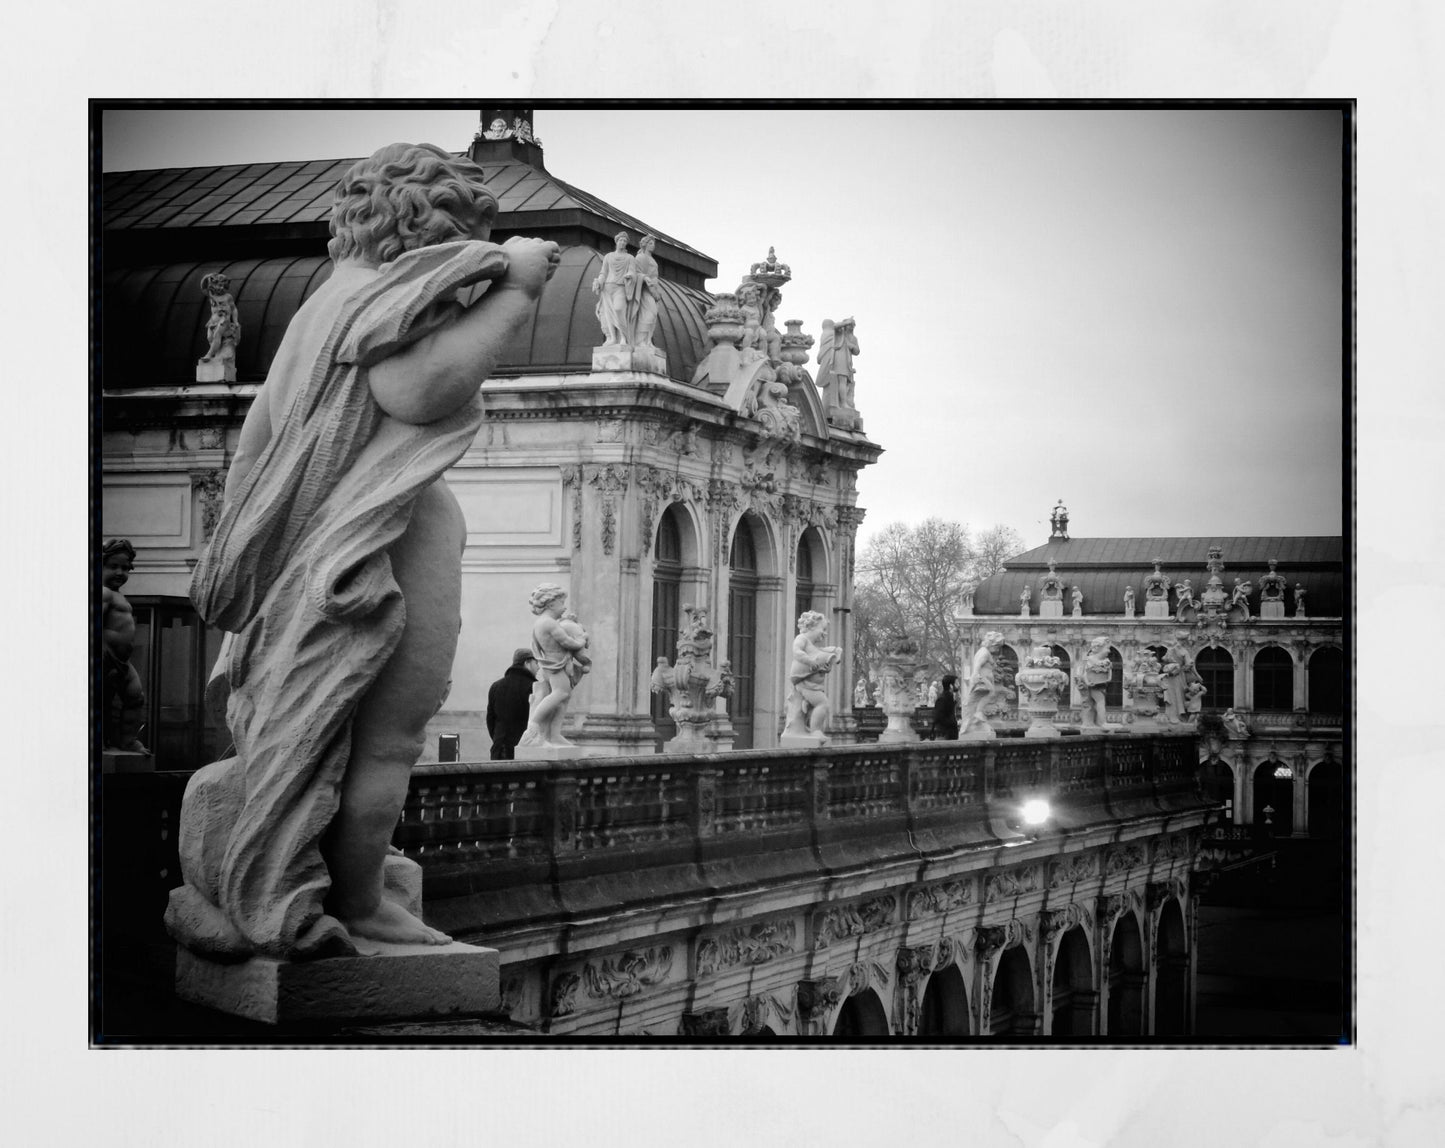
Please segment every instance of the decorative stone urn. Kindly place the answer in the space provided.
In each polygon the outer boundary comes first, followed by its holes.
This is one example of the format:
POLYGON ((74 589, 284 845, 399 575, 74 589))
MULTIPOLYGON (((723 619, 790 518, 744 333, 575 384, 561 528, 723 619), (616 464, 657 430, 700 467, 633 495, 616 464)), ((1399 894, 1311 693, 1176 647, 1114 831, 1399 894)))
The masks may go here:
POLYGON ((733 293, 722 292, 715 295, 712 306, 707 309, 704 315, 709 340, 714 344, 728 343, 736 346, 744 332, 743 316, 733 293))
POLYGON ((1014 676, 1019 695, 1019 709, 1028 713, 1031 722, 1023 736, 1033 738, 1060 736, 1060 731, 1052 721, 1058 710, 1060 692, 1068 686, 1068 677, 1060 667, 1060 660, 1052 655, 1048 645, 1036 645, 1022 667, 1014 676))
POLYGON ((879 744, 915 742, 920 739, 909 723, 918 701, 914 677, 923 666, 918 641, 907 637, 896 637, 888 643, 879 676, 881 685, 882 705, 888 724, 878 737, 879 744))
POLYGON ((1131 732, 1142 733, 1160 732, 1161 726, 1157 719, 1163 708, 1162 696, 1167 688, 1161 666, 1157 658, 1146 650, 1138 654, 1124 676, 1124 683, 1131 693, 1131 708, 1134 720, 1131 732))
POLYGON ((730 737, 724 745, 719 740, 720 729, 727 723, 719 720, 717 699, 731 697, 734 678, 727 660, 714 669, 712 662, 714 633, 708 628, 708 610, 685 604, 682 609, 687 619, 679 633, 676 665, 669 666, 667 657, 659 657, 650 684, 653 692, 668 694, 670 704, 669 714, 677 725, 677 735, 665 743, 662 753, 715 753, 732 748, 730 737))

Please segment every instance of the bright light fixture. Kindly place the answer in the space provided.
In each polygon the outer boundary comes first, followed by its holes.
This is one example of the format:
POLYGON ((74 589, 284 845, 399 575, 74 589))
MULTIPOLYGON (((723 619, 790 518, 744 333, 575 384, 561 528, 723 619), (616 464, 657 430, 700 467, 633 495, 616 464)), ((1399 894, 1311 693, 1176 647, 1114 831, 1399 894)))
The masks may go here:
POLYGON ((1041 825, 1048 820, 1051 815, 1051 809, 1049 803, 1042 799, 1031 799, 1022 806, 1022 818, 1025 824, 1033 826, 1041 825))

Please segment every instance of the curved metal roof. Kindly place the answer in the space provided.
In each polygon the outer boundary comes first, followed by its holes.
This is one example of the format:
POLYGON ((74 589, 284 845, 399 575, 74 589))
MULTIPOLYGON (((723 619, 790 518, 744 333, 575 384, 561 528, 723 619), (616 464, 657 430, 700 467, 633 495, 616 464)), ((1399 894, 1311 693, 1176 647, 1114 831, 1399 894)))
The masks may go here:
MULTIPOLYGON (((263 381, 288 324, 302 303, 330 276, 332 263, 326 254, 279 257, 193 262, 117 270, 106 274, 100 311, 102 386, 111 389, 193 384, 196 360, 205 352, 208 311, 200 281, 210 272, 222 271, 230 278, 242 328, 237 357, 238 381, 263 381)), ((604 342, 590 286, 600 267, 601 255, 587 246, 564 247, 558 269, 539 300, 532 317, 510 344, 498 368, 504 372, 590 370, 592 349, 604 342)), ((702 316, 712 299, 704 292, 662 279, 655 344, 667 354, 670 377, 688 382, 708 346, 702 316)))
MULTIPOLYGON (((1005 570, 981 582, 974 593, 975 615, 1018 616, 1024 587, 1030 587, 1031 612, 1036 616, 1039 608, 1039 581, 1051 559, 1066 588, 1080 587, 1084 616, 1121 615, 1125 586, 1135 589, 1137 615, 1143 611, 1142 579, 1153 570, 1153 559, 1161 558, 1161 569, 1172 585, 1189 578, 1197 596, 1208 583, 1207 557, 1211 547, 1220 546, 1224 568, 1220 575, 1226 589, 1232 590, 1236 578, 1251 582, 1251 612, 1258 616, 1259 579, 1268 572, 1268 559, 1278 559, 1277 572, 1288 581, 1287 604, 1292 615, 1296 583, 1305 587, 1307 616, 1343 617, 1346 595, 1342 538, 1335 536, 1272 536, 1206 537, 1172 538, 1090 538, 1055 540, 1005 561, 1005 570)), ((1064 600, 1066 613, 1071 609, 1068 588, 1064 600)))

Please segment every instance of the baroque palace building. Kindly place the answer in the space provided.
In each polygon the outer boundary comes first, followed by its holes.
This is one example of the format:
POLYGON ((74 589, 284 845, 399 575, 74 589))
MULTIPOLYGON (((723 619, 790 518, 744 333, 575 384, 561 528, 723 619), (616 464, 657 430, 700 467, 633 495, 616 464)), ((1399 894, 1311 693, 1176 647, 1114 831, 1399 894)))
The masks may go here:
MULTIPOLYGON (((1125 730, 1135 721, 1131 682, 1141 655, 1179 663, 1204 689, 1188 713, 1158 715, 1168 730, 1198 735, 1200 779, 1205 792, 1223 802, 1236 826, 1253 826, 1261 835, 1339 837, 1343 832, 1344 795, 1350 766, 1346 728, 1345 581, 1342 541, 1339 537, 1070 538, 1056 518, 1054 533, 1047 543, 1008 560, 1005 570, 981 582, 959 620, 964 666, 988 631, 1002 634, 999 681, 1008 682, 1034 646, 1046 646, 1070 677, 1069 693, 1056 722, 1080 724, 1082 695, 1075 674, 1093 640, 1104 637, 1113 670, 1106 692, 1108 729, 1125 730)), ((1014 699, 1002 690, 988 707, 997 729, 1023 727, 1014 699)))
MULTIPOLYGON (((822 390, 804 368, 815 342, 796 321, 773 320, 792 270, 770 253, 748 271, 734 295, 703 290, 719 269, 708 256, 548 173, 527 109, 488 109, 469 151, 500 203, 492 239, 530 234, 562 245, 561 265, 483 394, 488 418, 476 443, 446 477, 467 518, 462 632, 452 688, 432 732, 459 734, 462 757, 487 757, 486 689, 532 632, 527 594, 541 581, 560 583, 591 638, 593 665, 569 706, 568 736, 595 754, 650 752, 675 733, 666 698, 649 686, 658 657, 673 659, 686 605, 708 610, 734 677, 731 698, 705 735, 721 748, 777 745, 786 690, 786 655, 801 611, 819 610, 848 659, 857 473, 882 453, 864 434, 848 387, 822 390), (659 284, 653 355, 606 355, 592 285, 620 230, 632 248, 651 234, 659 284)), ((99 194, 102 528, 106 537, 127 537, 139 552, 127 590, 142 627, 135 660, 151 700, 146 739, 163 769, 189 767, 217 756, 225 734, 202 704, 204 681, 221 639, 197 617, 188 600, 190 573, 219 514, 225 477, 242 421, 293 314, 330 274, 327 221, 335 182, 354 159, 106 173, 99 194), (241 327, 231 377, 202 382, 197 360, 207 352, 207 276, 223 274, 241 327)), ((841 675, 833 675, 834 737, 850 739, 854 725, 841 675)))

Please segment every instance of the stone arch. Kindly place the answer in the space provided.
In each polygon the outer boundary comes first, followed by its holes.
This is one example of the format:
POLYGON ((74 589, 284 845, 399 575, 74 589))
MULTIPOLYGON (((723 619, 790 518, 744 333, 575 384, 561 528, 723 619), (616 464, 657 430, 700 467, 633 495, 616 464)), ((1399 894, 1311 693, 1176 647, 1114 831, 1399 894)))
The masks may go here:
POLYGON ((782 632, 785 611, 781 598, 785 562, 778 549, 780 532, 767 517, 751 509, 743 511, 734 522, 727 550, 726 613, 716 628, 726 641, 718 646, 732 666, 734 686, 727 710, 735 732, 734 748, 743 749, 775 744, 781 703, 782 647, 793 636, 782 632))
POLYGON ((1293 710, 1295 701, 1293 688, 1295 661, 1289 649, 1276 643, 1268 643, 1256 650, 1250 664, 1254 710, 1293 710))
POLYGON ((956 964, 950 964, 933 972, 929 977, 923 991, 919 1015, 918 1036, 946 1035, 970 1035, 972 1027, 967 986, 961 971, 956 964))
POLYGON ((1112 939, 1109 949, 1108 986, 1108 1012, 1107 1033, 1111 1036, 1144 1034, 1144 991, 1147 975, 1144 959, 1144 934, 1137 911, 1130 909, 1121 914, 1111 925, 1112 939))
POLYGON ((1110 679, 1105 689, 1105 698, 1106 710, 1120 710, 1124 707, 1123 676, 1124 659, 1121 652, 1116 646, 1111 644, 1108 649, 1110 664, 1110 679))
POLYGON ((1236 779, 1234 769, 1228 761, 1212 753, 1199 763, 1197 775, 1201 792, 1207 799, 1225 804, 1229 813, 1233 812, 1236 779))
POLYGON ((827 615, 828 611, 820 609, 826 603, 820 602, 820 594, 831 582, 830 570, 831 564, 829 548, 820 528, 810 524, 801 532, 797 542, 794 560, 797 588, 794 615, 794 621, 803 608, 817 610, 827 615), (808 600, 805 607, 803 600, 805 596, 805 571, 808 575, 806 583, 810 590, 806 594, 808 600))
POLYGON ((1344 772, 1342 763, 1331 756, 1320 760, 1307 767, 1306 781, 1306 823, 1311 837, 1335 840, 1341 838, 1345 833, 1344 772))
POLYGON ((1074 925, 1065 931, 1060 939, 1058 951, 1054 959, 1051 989, 1051 1034, 1056 1035, 1093 1035, 1096 1027, 1098 993, 1094 986, 1093 957, 1087 931, 1080 925, 1074 925))
POLYGON ((708 533, 705 519, 693 504, 685 500, 677 499, 666 504, 659 515, 654 531, 652 554, 655 559, 657 538, 663 528, 663 519, 669 517, 679 536, 681 564, 687 567, 701 567, 707 564, 705 556, 705 543, 708 533))
POLYGON ((1194 657, 1195 669, 1207 691, 1202 699, 1202 709, 1208 711, 1222 711, 1234 705, 1236 661, 1227 648, 1212 643, 1203 647, 1194 657))
POLYGON ((845 1038, 883 1036, 889 1035, 890 1031, 886 1010, 876 991, 870 987, 853 994, 843 1001, 834 1020, 832 1036, 845 1038))
POLYGON ((1256 765, 1253 771, 1253 825, 1258 836, 1290 836, 1293 830, 1294 787, 1298 780, 1288 763, 1271 756, 1256 765))
POLYGON ((1013 945, 1003 950, 994 969, 992 991, 987 998, 989 1002, 988 1030, 991 1035, 1005 1039, 1017 1036, 1034 1035, 1038 1030, 1038 1011, 1033 970, 1029 952, 1025 946, 1013 945))
POLYGON ((1156 973, 1154 1015, 1154 1034, 1160 1036, 1181 1036, 1189 1031, 1189 1009, 1188 978, 1189 953, 1183 908, 1177 896, 1168 896, 1160 909, 1156 937, 1156 973))

